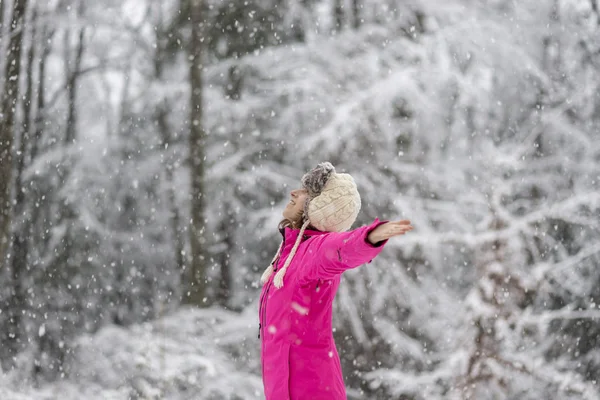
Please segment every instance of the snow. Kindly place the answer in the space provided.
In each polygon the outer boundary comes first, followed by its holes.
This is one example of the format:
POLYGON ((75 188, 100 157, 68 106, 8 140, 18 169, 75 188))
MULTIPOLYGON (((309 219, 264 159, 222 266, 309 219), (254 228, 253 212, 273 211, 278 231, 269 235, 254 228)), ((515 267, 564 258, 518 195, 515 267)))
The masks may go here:
POLYGON ((169 399, 199 398, 206 399, 232 399, 241 400, 262 398, 262 381, 257 372, 257 363, 240 363, 239 357, 257 359, 257 324, 253 313, 238 314, 216 309, 184 309, 173 314, 149 323, 134 325, 127 329, 114 326, 105 327, 95 334, 80 337, 64 369, 71 371, 69 379, 43 385, 37 389, 22 387, 24 382, 18 382, 16 372, 3 375, 0 396, 3 400, 49 400, 59 397, 65 400, 86 398, 92 400, 169 399))
MULTIPOLYGON (((326 159, 355 177, 364 201, 356 226, 380 219, 410 219, 416 230, 389 244, 374 262, 344 275, 335 304, 335 334, 351 399, 451 399, 455 398, 600 399, 600 269, 600 141, 597 16, 589 2, 567 0, 526 2, 448 0, 364 0, 359 30, 345 26, 333 35, 332 1, 289 1, 289 8, 275 9, 275 1, 250 2, 243 32, 253 32, 262 12, 283 13, 263 44, 249 40, 247 53, 226 56, 231 44, 223 37, 207 37, 203 120, 206 135, 206 220, 210 297, 214 297, 225 262, 233 275, 228 306, 197 310, 179 307, 181 284, 177 255, 188 261, 190 163, 187 134, 190 122, 188 69, 184 49, 189 26, 179 28, 156 75, 156 51, 166 44, 155 36, 179 16, 177 1, 105 0, 88 3, 81 19, 55 2, 44 6, 54 38, 35 42, 50 44, 45 84, 48 107, 41 116, 42 134, 38 156, 27 161, 23 176, 27 200, 11 229, 21 231, 30 221, 28 261, 23 283, 30 304, 23 318, 31 345, 18 359, 17 368, 0 376, 0 399, 261 399, 257 305, 260 275, 281 241, 277 227, 288 193, 307 169, 326 159), (82 66, 89 68, 79 81, 77 141, 68 145, 62 144, 68 103, 64 88, 66 57, 73 53, 66 35, 81 23, 90 23, 82 66), (238 100, 226 95, 232 66, 243 76, 238 100), (292 27, 306 30, 304 41, 293 39, 292 27), (61 370, 53 363, 55 353, 67 356, 61 370), (156 117, 165 111, 163 131, 156 117)), ((209 0, 207 18, 224 18, 228 0, 209 0)), ((0 301, 10 297, 11 287, 3 286, 0 301)), ((7 326, 7 311, 0 312, 0 324, 7 326)), ((235 34, 215 24, 209 28, 235 34)))

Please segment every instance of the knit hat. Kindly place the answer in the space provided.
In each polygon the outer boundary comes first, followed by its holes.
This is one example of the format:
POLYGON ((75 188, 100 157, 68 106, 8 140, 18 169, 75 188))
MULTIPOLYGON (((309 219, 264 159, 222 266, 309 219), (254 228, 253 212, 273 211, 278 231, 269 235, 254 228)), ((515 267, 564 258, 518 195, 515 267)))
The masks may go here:
POLYGON ((305 217, 309 220, 311 225, 320 231, 337 232, 347 231, 355 221, 361 207, 361 199, 354 181, 351 175, 343 173, 336 173, 332 163, 326 162, 320 164, 314 169, 302 177, 302 186, 309 191, 309 199, 305 206, 305 217))
MULTIPOLYGON (((294 245, 282 268, 277 273, 273 282, 277 288, 283 287, 283 277, 301 242, 305 229, 310 225, 321 231, 332 232, 340 232, 347 231, 355 221, 361 207, 361 200, 355 182, 349 174, 342 173, 338 174, 332 164, 328 162, 318 164, 318 166, 304 175, 301 180, 303 188, 308 191, 308 197, 304 207, 304 221, 294 245)), ((270 265, 260 278, 264 284, 274 271, 274 265, 282 250, 282 243, 270 265)))

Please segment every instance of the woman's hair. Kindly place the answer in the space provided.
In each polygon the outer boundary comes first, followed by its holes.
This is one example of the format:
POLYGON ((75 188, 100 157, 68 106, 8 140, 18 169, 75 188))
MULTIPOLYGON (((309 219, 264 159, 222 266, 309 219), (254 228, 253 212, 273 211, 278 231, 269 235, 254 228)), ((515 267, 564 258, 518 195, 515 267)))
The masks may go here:
POLYGON ((280 222, 278 226, 280 230, 285 228, 288 227, 292 229, 298 229, 301 227, 302 223, 302 219, 296 220, 291 220, 287 218, 282 219, 280 222))
POLYGON ((305 212, 304 210, 296 213, 293 218, 284 218, 284 219, 280 221, 278 228, 280 230, 284 228, 288 227, 292 229, 300 229, 305 221, 306 210, 305 212))

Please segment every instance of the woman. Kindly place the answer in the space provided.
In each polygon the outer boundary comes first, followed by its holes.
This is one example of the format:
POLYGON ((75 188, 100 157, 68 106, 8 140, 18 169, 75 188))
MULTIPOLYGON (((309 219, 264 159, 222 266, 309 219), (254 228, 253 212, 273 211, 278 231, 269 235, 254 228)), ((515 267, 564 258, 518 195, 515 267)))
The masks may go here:
POLYGON ((374 221, 371 225, 348 231, 355 220, 362 202, 353 179, 349 174, 338 174, 330 163, 323 163, 302 177, 302 188, 291 191, 291 198, 283 213, 284 219, 280 225, 283 240, 271 264, 262 276, 263 287, 259 307, 262 371, 266 400, 335 400, 346 399, 346 395, 339 357, 335 345, 332 332, 332 304, 343 272, 371 261, 382 249, 388 238, 404 234, 412 229, 409 221, 385 222, 374 221))

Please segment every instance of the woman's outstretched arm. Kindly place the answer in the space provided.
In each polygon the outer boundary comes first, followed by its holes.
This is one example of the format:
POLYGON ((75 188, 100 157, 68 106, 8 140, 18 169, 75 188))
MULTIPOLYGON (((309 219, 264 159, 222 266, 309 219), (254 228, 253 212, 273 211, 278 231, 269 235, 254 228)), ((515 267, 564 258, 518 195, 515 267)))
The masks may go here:
POLYGON ((379 254, 389 238, 402 235, 411 230, 410 221, 405 220, 390 222, 382 222, 376 220, 370 225, 361 227, 348 232, 338 233, 333 232, 310 239, 315 241, 308 250, 305 262, 305 271, 303 278, 309 281, 320 279, 331 279, 349 269, 355 268, 369 262, 379 254))
POLYGON ((397 221, 387 222, 379 225, 368 234, 368 241, 373 244, 376 244, 380 242, 385 241, 393 237, 403 235, 413 229, 412 225, 411 225, 409 220, 401 220, 397 221))

